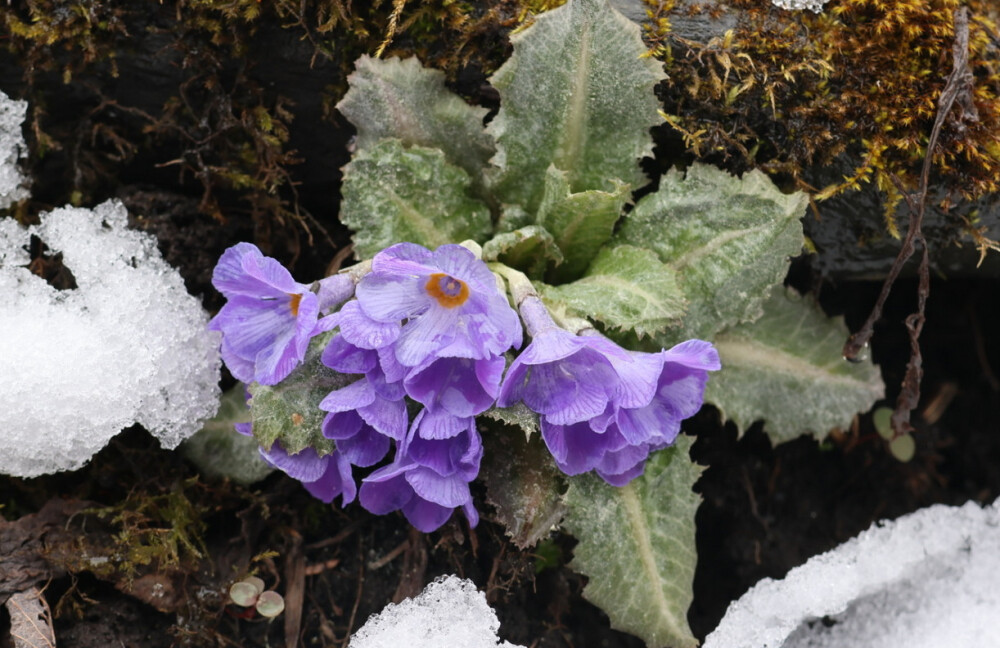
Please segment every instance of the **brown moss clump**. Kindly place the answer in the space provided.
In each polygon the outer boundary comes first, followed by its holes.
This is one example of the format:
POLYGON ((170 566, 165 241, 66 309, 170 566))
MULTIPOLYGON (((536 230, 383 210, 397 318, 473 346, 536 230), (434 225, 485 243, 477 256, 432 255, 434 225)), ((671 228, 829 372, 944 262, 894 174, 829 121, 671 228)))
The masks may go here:
POLYGON ((10 35, 0 45, 0 58, 23 69, 22 84, 12 95, 31 101, 28 130, 34 193, 30 206, 19 208, 28 215, 63 203, 93 204, 113 195, 123 183, 141 183, 199 199, 199 211, 208 218, 243 221, 252 226, 259 244, 288 258, 297 255, 301 239, 312 243, 312 233, 336 229, 336 170, 347 161, 348 124, 331 109, 347 89, 346 79, 359 55, 381 50, 384 56, 419 56, 426 64, 443 70, 466 96, 479 102, 483 79, 505 60, 509 31, 555 0, 492 0, 483 3, 448 0, 308 0, 304 2, 279 0, 27 0, 22 3, 0 3, 0 22, 10 35))
POLYGON ((896 176, 904 187, 915 188, 942 90, 953 65, 954 11, 964 4, 970 7, 969 63, 974 79, 971 96, 979 120, 946 124, 933 157, 935 180, 949 188, 949 198, 973 199, 997 191, 1000 173, 1000 59, 993 35, 997 31, 982 0, 832 0, 822 14, 780 11, 759 0, 731 0, 744 17, 738 28, 704 45, 675 38, 667 101, 668 122, 683 136, 689 153, 739 169, 757 167, 773 174, 788 174, 801 188, 812 189, 820 199, 872 182, 889 197, 887 210, 890 215, 900 197, 891 177, 896 176), (844 181, 817 191, 803 182, 805 168, 826 165, 845 152, 861 161, 844 181))

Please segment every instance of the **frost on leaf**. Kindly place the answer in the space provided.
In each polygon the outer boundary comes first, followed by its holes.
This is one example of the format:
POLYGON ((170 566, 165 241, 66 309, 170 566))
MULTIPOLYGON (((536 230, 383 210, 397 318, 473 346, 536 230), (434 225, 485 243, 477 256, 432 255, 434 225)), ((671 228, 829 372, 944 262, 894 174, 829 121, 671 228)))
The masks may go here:
POLYGON ((701 498, 691 490, 702 470, 688 458, 692 438, 681 435, 675 445, 650 456, 643 475, 621 488, 612 487, 593 474, 571 478, 566 498, 568 509, 563 526, 579 540, 570 567, 590 577, 583 596, 607 612, 613 627, 638 635, 651 647, 692 648, 698 644, 687 623, 687 611, 693 598, 692 586, 696 561, 694 517, 701 498))
POLYGON ((577 0, 540 15, 532 26, 511 37, 515 53, 490 79, 501 95, 501 110, 487 128, 497 139, 495 191, 502 202, 522 205, 531 213, 538 209, 544 190, 546 171, 550 165, 567 173, 570 192, 577 193, 592 190, 615 191, 614 179, 638 188, 644 182, 637 161, 653 150, 649 129, 662 122, 653 88, 664 76, 660 63, 642 56, 647 50, 640 37, 640 27, 610 7, 607 0, 577 0))
POLYGON ((336 107, 358 128, 357 143, 359 150, 369 149, 385 139, 398 139, 405 145, 440 149, 450 163, 464 169, 477 184, 494 151, 492 138, 483 130, 483 120, 487 112, 485 108, 470 106, 444 86, 445 74, 439 70, 424 68, 416 58, 399 59, 394 57, 384 60, 363 56, 356 63, 356 70, 348 78, 350 89, 336 107))
POLYGON ((801 252, 803 237, 800 219, 805 210, 807 198, 804 193, 782 194, 763 173, 755 170, 737 178, 711 166, 694 164, 683 175, 673 169, 662 178, 658 191, 641 199, 623 224, 617 238, 622 242, 653 249, 662 261, 676 270, 690 304, 681 329, 658 341, 666 347, 686 338, 712 339, 712 335, 728 326, 757 319, 772 286, 781 282, 786 274, 789 258, 801 252))
POLYGON ((415 146, 407 148, 398 140, 386 140, 371 148, 360 151, 344 170, 340 221, 354 230, 355 253, 360 258, 370 258, 382 249, 402 241, 414 243, 433 249, 443 244, 460 242, 467 239, 485 241, 491 230, 490 214, 486 206, 467 195, 471 180, 466 172, 448 162, 440 150, 415 146))
POLYGON ((544 286, 545 298, 567 307, 579 315, 593 318, 611 328, 623 331, 633 330, 640 336, 662 332, 679 321, 685 310, 686 300, 678 284, 677 273, 669 266, 659 261, 656 254, 647 249, 630 245, 621 245, 614 248, 601 248, 584 277, 572 283, 555 286, 544 286))
POLYGON ((788 441, 810 431, 822 439, 834 427, 847 427, 856 413, 866 411, 885 394, 879 369, 869 360, 857 363, 849 362, 842 357, 842 344, 850 333, 841 318, 829 318, 811 301, 777 285, 764 305, 764 315, 754 323, 737 326, 720 333, 714 340, 724 369, 711 377, 706 390, 706 401, 715 405, 743 431, 757 420, 764 419, 764 429, 775 443, 788 441))

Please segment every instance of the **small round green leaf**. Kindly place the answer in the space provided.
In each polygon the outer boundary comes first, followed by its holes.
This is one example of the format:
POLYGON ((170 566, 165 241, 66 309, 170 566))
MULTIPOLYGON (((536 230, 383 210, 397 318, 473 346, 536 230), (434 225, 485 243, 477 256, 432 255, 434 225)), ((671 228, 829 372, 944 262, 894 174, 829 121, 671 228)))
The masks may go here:
POLYGON ((255 584, 245 581, 241 581, 233 584, 230 588, 229 595, 231 600, 238 605, 245 607, 253 606, 257 601, 260 591, 256 588, 255 584))
POLYGON ((268 618, 274 618, 283 612, 285 606, 284 601, 282 596, 276 592, 272 591, 265 591, 257 598, 256 608, 259 614, 268 618))
POLYGON ((891 420, 892 410, 887 407, 880 407, 874 411, 872 418, 874 426, 879 435, 887 441, 891 441, 894 433, 891 427, 891 420))
POLYGON ((914 457, 916 448, 914 438, 908 434, 904 434, 891 440, 889 444, 889 448, 892 455, 899 461, 905 463, 909 462, 914 457))

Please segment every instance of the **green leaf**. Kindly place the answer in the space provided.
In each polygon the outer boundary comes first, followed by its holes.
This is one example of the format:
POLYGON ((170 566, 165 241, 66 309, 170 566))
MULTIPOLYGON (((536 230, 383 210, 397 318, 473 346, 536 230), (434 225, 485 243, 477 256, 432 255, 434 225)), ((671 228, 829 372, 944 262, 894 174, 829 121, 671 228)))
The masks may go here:
POLYGON ((565 306, 580 315, 598 320, 611 328, 622 330, 633 330, 640 336, 661 332, 678 321, 684 312, 685 300, 674 271, 661 262, 651 250, 629 245, 621 245, 614 248, 602 248, 584 277, 572 283, 559 286, 539 286, 547 299, 565 306))
POLYGON ((686 338, 711 339, 714 334, 727 326, 756 319, 771 287, 782 281, 787 271, 789 258, 801 252, 803 237, 800 219, 808 203, 804 193, 783 194, 759 171, 751 171, 739 179, 711 166, 696 164, 689 168, 685 177, 673 169, 663 177, 658 191, 641 199, 621 227, 617 240, 649 248, 678 272, 684 293, 691 302, 681 330, 674 332, 661 341, 665 347, 686 338))
POLYGON ((548 265, 562 263, 563 257, 551 234, 544 228, 536 224, 507 233, 499 234, 483 245, 483 259, 487 261, 498 261, 520 270, 531 277, 540 277, 548 265))
POLYGON ((213 478, 228 478, 239 484, 248 485, 264 478, 274 470, 262 460, 258 452, 258 442, 253 438, 237 433, 234 428, 235 423, 250 422, 250 412, 244 397, 245 385, 238 384, 222 396, 219 409, 215 417, 205 423, 202 429, 182 444, 181 448, 185 457, 197 466, 203 475, 213 478))
POLYGON ((687 611, 693 597, 692 585, 697 558, 695 544, 695 514, 701 498, 691 490, 702 469, 688 458, 692 438, 681 435, 674 446, 653 454, 647 462, 644 474, 624 487, 615 488, 592 474, 572 478, 565 498, 568 508, 563 526, 579 540, 570 567, 590 577, 583 596, 607 612, 613 627, 641 637, 651 647, 689 648, 698 645, 687 623, 687 611))
POLYGON ((733 420, 741 431, 760 419, 765 420, 764 429, 775 444, 793 439, 811 430, 820 440, 834 427, 847 428, 856 412, 866 412, 885 393, 879 369, 869 361, 850 363, 842 357, 842 345, 850 333, 841 318, 828 318, 812 301, 777 286, 764 306, 764 315, 756 322, 728 329, 717 336, 714 343, 719 352, 723 368, 709 379, 705 399, 718 407, 728 419, 733 420))
POLYGON ((254 437, 263 448, 268 449, 278 440, 289 454, 295 454, 311 446, 322 456, 334 450, 334 443, 323 436, 322 425, 326 412, 319 409, 319 404, 330 392, 350 384, 356 377, 337 373, 323 365, 320 359, 322 352, 334 333, 330 332, 312 338, 304 363, 277 385, 267 386, 254 383, 249 386, 252 427, 254 437))
POLYGON ((546 170, 550 165, 567 172, 571 193, 593 190, 615 191, 614 178, 638 188, 644 181, 637 160, 653 150, 649 128, 662 122, 653 88, 664 76, 661 64, 646 56, 638 26, 610 7, 606 0, 572 0, 563 6, 540 15, 531 27, 511 36, 514 54, 490 79, 501 95, 501 110, 487 128, 497 139, 495 192, 503 202, 519 204, 534 213, 542 200, 546 170))
POLYGON ((491 230, 490 214, 486 206, 468 195, 469 177, 463 170, 448 163, 442 151, 420 147, 405 148, 399 140, 386 140, 370 148, 359 152, 351 163, 344 167, 340 221, 354 230, 355 253, 358 258, 369 258, 389 245, 404 241, 420 244, 432 249, 446 243, 457 243, 467 239, 486 240, 491 230))
POLYGON ((360 150, 371 148, 384 139, 398 139, 406 145, 441 149, 451 164, 461 167, 474 179, 479 180, 494 152, 494 143, 482 126, 488 109, 470 106, 444 86, 444 72, 423 67, 415 57, 401 60, 395 57, 384 60, 363 56, 356 63, 356 70, 347 79, 351 87, 336 107, 357 127, 357 145, 360 150))
POLYGON ((599 250, 612 236, 615 224, 620 217, 623 206, 630 197, 629 186, 614 180, 614 191, 609 192, 594 190, 571 194, 567 173, 551 166, 546 171, 544 194, 538 211, 537 222, 555 235, 556 242, 564 257, 565 261, 550 272, 549 280, 553 283, 561 283, 579 278, 590 264, 599 250))
POLYGON ((504 408, 494 407, 483 413, 483 416, 505 424, 509 426, 521 429, 524 433, 526 438, 539 434, 540 430, 538 415, 529 409, 524 404, 519 402, 509 407, 504 408))
POLYGON ((480 477, 487 490, 487 500, 496 510, 496 517, 504 526, 513 543, 522 550, 531 547, 550 534, 554 526, 558 524, 565 511, 561 495, 564 485, 562 478, 540 436, 534 435, 529 438, 519 428, 480 419, 485 449, 480 477))

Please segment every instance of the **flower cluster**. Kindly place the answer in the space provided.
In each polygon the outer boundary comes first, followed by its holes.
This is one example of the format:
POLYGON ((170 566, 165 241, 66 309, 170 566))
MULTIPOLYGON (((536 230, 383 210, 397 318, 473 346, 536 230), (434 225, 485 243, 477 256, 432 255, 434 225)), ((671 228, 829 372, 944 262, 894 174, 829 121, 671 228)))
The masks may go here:
POLYGON ((433 251, 405 242, 381 250, 362 271, 335 275, 312 286, 297 283, 281 265, 245 242, 230 249, 221 258, 212 281, 229 301, 209 326, 223 332, 222 355, 236 379, 272 385, 286 378, 302 360, 312 337, 332 330, 320 357, 325 368, 357 379, 323 397, 318 407, 326 413, 321 434, 335 443, 336 451, 322 457, 313 448, 291 455, 277 442, 260 454, 269 462, 302 482, 314 496, 328 502, 339 496, 345 504, 357 497, 364 508, 378 515, 400 510, 415 527, 426 532, 438 528, 459 508, 474 526, 478 520, 469 485, 478 475, 484 448, 475 417, 494 406, 507 407, 520 401, 539 415, 543 437, 559 468, 569 476, 593 470, 612 485, 623 485, 641 473, 648 453, 671 444, 679 432, 680 421, 699 410, 708 371, 720 368, 718 357, 710 343, 694 340, 655 354, 628 351, 590 329, 576 334, 557 325, 532 289, 519 300, 520 319, 511 305, 499 279, 472 251, 460 245, 444 245, 433 251), (504 377, 507 352, 522 345, 522 318, 532 342, 513 361, 504 377), (357 487, 353 468, 371 469, 357 487))
POLYGON ((539 414, 543 438, 560 469, 569 476, 593 470, 611 485, 622 486, 641 474, 649 453, 672 444, 680 430, 680 421, 695 414, 701 406, 709 371, 721 368, 717 352, 710 343, 693 339, 658 353, 629 352, 591 329, 576 335, 556 325, 538 296, 527 296, 519 308, 533 341, 511 365, 496 404, 503 408, 520 401, 539 414))

